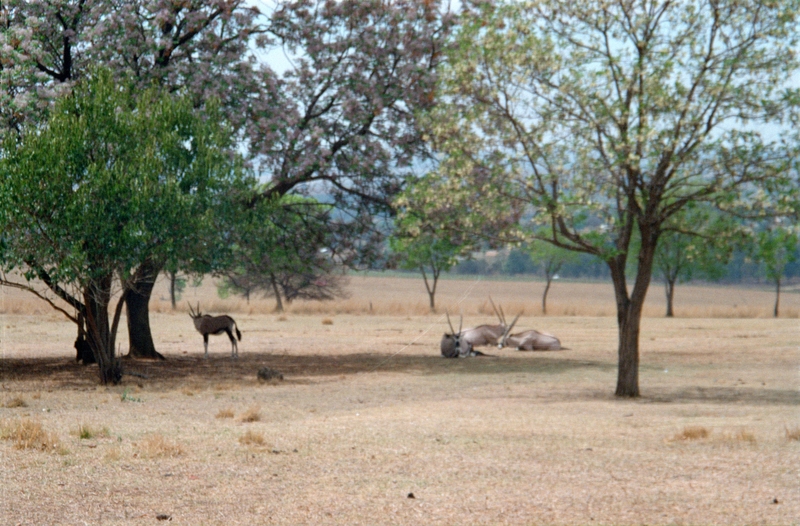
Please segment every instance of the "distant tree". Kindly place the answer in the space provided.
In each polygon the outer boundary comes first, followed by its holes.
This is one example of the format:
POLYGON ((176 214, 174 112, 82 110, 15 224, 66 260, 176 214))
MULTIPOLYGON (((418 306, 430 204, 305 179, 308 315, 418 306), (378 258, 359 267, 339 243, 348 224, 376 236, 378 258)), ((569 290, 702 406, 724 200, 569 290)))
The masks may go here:
POLYGON ((503 272, 512 275, 530 273, 534 271, 535 267, 530 255, 527 251, 515 247, 511 249, 503 263, 503 272))
POLYGON ((796 225, 788 225, 786 221, 780 219, 773 222, 766 227, 754 234, 753 258, 762 264, 767 279, 775 285, 776 297, 773 312, 774 318, 779 316, 781 285, 787 266, 796 261, 800 256, 798 252, 800 236, 796 225))
POLYGON ((331 234, 328 228, 332 207, 312 199, 288 194, 280 199, 259 201, 252 206, 233 210, 233 217, 229 217, 227 231, 224 238, 231 246, 229 261, 221 265, 222 270, 217 272, 232 290, 245 296, 249 300, 250 295, 256 293, 276 297, 276 311, 283 311, 283 299, 290 303, 296 299, 328 300, 344 295, 341 259, 330 247, 331 234))
POLYGON ((116 333, 124 301, 138 285, 134 275, 143 259, 167 259, 173 250, 181 250, 186 240, 207 238, 213 230, 210 203, 227 197, 240 175, 228 149, 230 136, 222 118, 209 107, 205 120, 196 113, 190 101, 154 90, 139 91, 115 80, 107 70, 100 70, 79 82, 73 91, 58 102, 49 120, 32 133, 23 133, 20 140, 7 136, 0 159, 0 224, 3 236, 0 264, 4 270, 20 269, 26 282, 10 281, 6 273, 3 284, 22 288, 40 296, 75 323, 85 326, 85 333, 99 367, 101 383, 118 383, 121 373, 115 350, 116 333), (121 295, 116 307, 109 313, 115 288, 121 295))
POLYGON ((696 278, 719 280, 725 273, 726 266, 732 255, 734 249, 741 241, 743 234, 740 224, 710 207, 692 204, 665 226, 664 230, 655 253, 654 268, 664 281, 666 301, 666 317, 674 317, 674 293, 676 283, 684 283, 696 278))
POLYGON ((398 228, 390 239, 390 247, 400 267, 409 270, 418 270, 422 275, 425 287, 429 297, 429 307, 431 312, 436 312, 435 297, 439 278, 442 272, 446 272, 458 262, 458 256, 463 253, 464 247, 452 238, 448 238, 441 232, 433 232, 422 227, 408 217, 398 223, 398 228))
POLYGON ((168 269, 167 274, 169 281, 169 288, 171 307, 174 311, 177 306, 177 302, 180 298, 185 288, 187 281, 185 277, 180 276, 177 272, 168 269))
POLYGON ((564 265, 578 261, 581 255, 573 251, 568 251, 548 243, 538 242, 533 242, 529 249, 532 258, 537 264, 545 278, 546 284, 542 297, 542 312, 546 315, 546 301, 552 282, 556 277, 564 265))

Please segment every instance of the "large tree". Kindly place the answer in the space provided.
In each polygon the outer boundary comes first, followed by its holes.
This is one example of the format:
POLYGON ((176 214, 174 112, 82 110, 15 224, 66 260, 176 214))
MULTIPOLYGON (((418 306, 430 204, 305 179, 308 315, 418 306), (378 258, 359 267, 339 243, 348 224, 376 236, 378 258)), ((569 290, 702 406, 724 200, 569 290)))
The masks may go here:
MULTIPOLYGON (((230 123, 243 126, 238 133, 269 186, 248 202, 251 206, 292 193, 322 196, 337 208, 329 227, 337 246, 354 261, 374 257, 384 230, 375 218, 391 213, 390 205, 414 159, 426 153, 414 115, 434 103, 436 70, 443 57, 442 50, 452 20, 440 0, 348 0, 337 2, 318 0, 281 1, 263 15, 250 3, 240 0, 201 0, 183 3, 172 0, 103 1, 99 0, 13 1, 3 4, 0 48, 13 50, 0 65, 3 98, 15 104, 3 113, 6 130, 18 127, 20 119, 36 117, 52 93, 66 88, 85 71, 87 65, 100 63, 110 66, 119 78, 133 77, 144 86, 154 81, 170 90, 184 88, 199 106, 210 94, 219 99, 230 123), (285 64, 256 63, 255 57, 287 56, 285 64)), ((137 269, 140 286, 127 297, 132 353, 148 355, 155 353, 147 319, 147 304, 156 274, 166 265, 175 270, 191 265, 147 259, 137 269)))
POLYGON ((780 183, 780 161, 785 160, 758 130, 781 116, 785 92, 798 69, 797 48, 799 3, 795 0, 722 2, 712 0, 632 2, 539 0, 468 3, 442 83, 443 104, 429 116, 430 129, 445 156, 439 171, 449 192, 423 196, 417 206, 435 208, 444 200, 468 214, 491 218, 503 212, 487 205, 501 201, 506 208, 521 209, 530 220, 505 235, 516 240, 542 239, 560 247, 597 256, 607 263, 614 285, 619 333, 617 396, 639 397, 639 337, 642 308, 650 284, 658 242, 668 222, 692 202, 707 202, 726 208, 757 203, 767 185, 780 183), (640 239, 638 251, 633 250, 632 240, 640 239), (632 274, 625 273, 633 260, 632 274))
POLYGON ((118 83, 106 69, 83 77, 71 94, 61 97, 46 123, 17 138, 7 137, 0 162, 0 184, 2 240, 0 263, 3 271, 20 270, 25 280, 14 279, 14 274, 2 274, 3 284, 26 289, 45 299, 79 326, 79 334, 85 333, 100 370, 101 383, 118 383, 122 373, 115 352, 116 331, 125 299, 141 285, 136 279, 142 260, 168 260, 193 240, 200 242, 215 233, 215 211, 240 185, 246 187, 230 151, 230 132, 220 114, 211 106, 200 116, 187 97, 172 96, 154 88, 141 92, 133 86, 118 83), (109 311, 116 287, 121 294, 115 310, 109 311))
POLYGON ((345 231, 339 242, 358 240, 361 249, 365 248, 361 234, 376 235, 375 218, 391 213, 393 200, 416 161, 428 155, 415 116, 434 104, 437 68, 452 19, 437 0, 346 0, 339 2, 316 0, 281 1, 271 18, 270 32, 287 53, 289 65, 280 76, 269 69, 262 69, 263 95, 253 102, 247 136, 268 184, 255 200, 293 193, 322 195, 338 209, 331 217, 331 227, 335 233, 345 231))
MULTIPOLYGON (((44 119, 55 98, 71 89, 74 83, 87 75, 92 67, 104 66, 119 80, 145 89, 155 84, 168 91, 182 90, 198 108, 211 99, 219 102, 228 122, 241 126, 246 113, 243 107, 258 87, 252 43, 265 44, 259 11, 243 0, 202 0, 187 2, 168 0, 111 1, 107 0, 11 0, 0 6, 0 48, 4 49, 0 67, 0 137, 11 131, 21 133, 44 119)), ((146 253, 134 272, 132 288, 126 298, 130 352, 132 356, 159 357, 150 333, 148 303, 157 276, 167 262, 146 253)), ((190 262, 184 261, 171 266, 185 266, 190 262)))

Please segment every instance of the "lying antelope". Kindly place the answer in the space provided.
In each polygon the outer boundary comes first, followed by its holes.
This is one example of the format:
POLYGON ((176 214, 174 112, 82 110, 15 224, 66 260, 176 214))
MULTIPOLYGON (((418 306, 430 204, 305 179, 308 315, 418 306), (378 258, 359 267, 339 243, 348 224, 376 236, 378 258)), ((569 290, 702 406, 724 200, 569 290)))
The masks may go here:
POLYGON ((484 353, 474 350, 471 342, 464 339, 462 331, 463 317, 461 319, 458 333, 454 330, 448 314, 446 311, 447 316, 447 320, 450 327, 451 333, 445 333, 442 338, 440 344, 440 350, 443 357, 450 358, 462 358, 478 356, 486 356, 484 353))
POLYGON ((533 330, 530 330, 510 335, 505 336, 498 347, 502 348, 506 346, 513 347, 517 350, 525 350, 529 351, 538 350, 564 350, 559 339, 553 335, 533 330))
POLYGON ((207 314, 201 314, 198 301, 196 313, 189 303, 190 315, 198 332, 202 333, 204 340, 205 358, 208 359, 208 338, 209 334, 218 335, 224 332, 228 335, 232 345, 232 357, 238 357, 238 345, 236 340, 233 335, 233 330, 235 330, 237 338, 241 341, 241 334, 235 321, 230 316, 224 315, 213 317, 207 314))
MULTIPOLYGON (((497 325, 481 325, 474 328, 466 329, 461 333, 461 337, 464 342, 468 342, 472 347, 485 346, 496 346, 508 333, 510 329, 506 322, 502 307, 498 310, 490 297, 490 301, 500 323, 497 325)), ((519 317, 519 314, 512 323, 511 328, 519 317)))

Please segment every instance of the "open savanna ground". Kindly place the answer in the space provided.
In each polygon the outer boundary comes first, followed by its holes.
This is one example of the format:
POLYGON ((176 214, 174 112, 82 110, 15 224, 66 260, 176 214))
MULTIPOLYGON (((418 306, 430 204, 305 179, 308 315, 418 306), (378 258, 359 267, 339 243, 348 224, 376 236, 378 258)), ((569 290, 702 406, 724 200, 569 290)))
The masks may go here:
POLYGON ((211 338, 209 360, 202 359, 203 342, 185 311, 171 312, 162 283, 153 301, 152 325, 156 345, 168 361, 124 361, 128 373, 120 386, 99 387, 95 368, 74 364, 74 327, 41 304, 14 291, 3 290, 0 336, 0 524, 152 524, 167 516, 176 524, 795 524, 800 516, 800 303, 796 291, 784 294, 784 318, 770 319, 772 296, 770 290, 682 287, 676 299, 677 319, 664 319, 661 290, 654 286, 642 328, 641 400, 616 400, 616 326, 610 285, 556 283, 544 318, 538 310, 542 283, 443 280, 438 304, 464 316, 466 325, 493 321, 488 294, 510 314, 525 309, 518 326, 555 333, 570 350, 530 353, 486 348, 491 356, 449 361, 439 356, 438 341, 447 324, 442 314, 428 314, 424 289, 418 280, 353 277, 350 298, 328 304, 294 303, 285 315, 271 314, 272 300, 219 299, 210 284, 185 290, 183 297, 209 311, 233 313, 243 333, 239 360, 231 360, 226 336, 211 338), (265 366, 284 373, 283 382, 258 383, 255 372, 265 366))

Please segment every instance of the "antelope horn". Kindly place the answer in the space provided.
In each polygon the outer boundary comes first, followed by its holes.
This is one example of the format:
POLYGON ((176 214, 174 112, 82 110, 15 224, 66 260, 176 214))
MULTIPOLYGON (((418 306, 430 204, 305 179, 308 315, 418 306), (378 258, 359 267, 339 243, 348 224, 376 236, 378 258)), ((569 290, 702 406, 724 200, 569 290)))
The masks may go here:
POLYGON ((509 327, 506 329, 505 334, 507 336, 508 336, 521 315, 522 313, 521 311, 514 319, 509 327))
POLYGON ((498 317, 498 318, 504 326, 505 325, 505 321, 500 312, 499 312, 492 299, 489 295, 489 299, 495 313, 498 317))
POLYGON ((453 328, 451 321, 449 317, 449 313, 446 309, 447 320, 451 330, 452 334, 454 335, 456 334, 453 328))
POLYGON ((199 305, 199 300, 197 303, 197 313, 196 311, 197 316, 200 316, 201 315, 201 311, 199 305))
POLYGON ((188 302, 187 301, 188 308, 189 306, 190 317, 195 317, 194 312, 190 303, 188 302))

